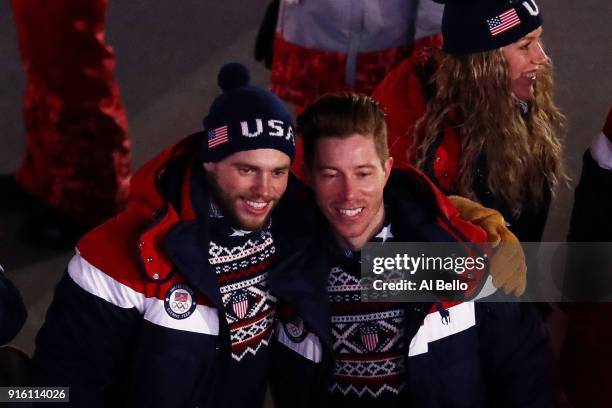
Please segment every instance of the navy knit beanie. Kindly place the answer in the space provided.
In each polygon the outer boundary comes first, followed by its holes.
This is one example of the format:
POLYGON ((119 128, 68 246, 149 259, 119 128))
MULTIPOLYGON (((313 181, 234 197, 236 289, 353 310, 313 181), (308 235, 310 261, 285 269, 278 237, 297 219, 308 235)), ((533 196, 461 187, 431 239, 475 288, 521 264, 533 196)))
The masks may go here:
POLYGON ((535 0, 433 0, 445 4, 442 23, 442 29, 444 40, 443 50, 450 54, 463 54, 487 51, 500 48, 515 42, 521 38, 542 25, 542 17, 538 6, 535 0))
POLYGON ((250 75, 248 70, 244 65, 237 63, 228 63, 223 66, 218 75, 218 84, 224 92, 213 101, 207 116, 203 120, 205 134, 200 153, 201 162, 217 162, 236 152, 242 151, 268 148, 278 150, 287 154, 292 161, 295 153, 295 142, 292 116, 282 101, 269 91, 250 85, 250 75))

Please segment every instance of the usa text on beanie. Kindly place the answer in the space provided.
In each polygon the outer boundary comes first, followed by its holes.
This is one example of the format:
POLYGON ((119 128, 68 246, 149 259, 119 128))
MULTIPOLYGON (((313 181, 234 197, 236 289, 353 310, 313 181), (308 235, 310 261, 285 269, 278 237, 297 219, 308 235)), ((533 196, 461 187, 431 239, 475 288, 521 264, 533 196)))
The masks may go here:
POLYGON ((227 63, 221 69, 218 76, 218 84, 224 92, 213 101, 207 116, 203 120, 205 139, 201 145, 200 158, 202 162, 217 162, 234 153, 241 151, 267 148, 276 149, 286 154, 293 160, 295 152, 295 142, 292 116, 281 100, 270 92, 255 86, 250 85, 250 75, 248 70, 244 65, 237 63, 227 63))

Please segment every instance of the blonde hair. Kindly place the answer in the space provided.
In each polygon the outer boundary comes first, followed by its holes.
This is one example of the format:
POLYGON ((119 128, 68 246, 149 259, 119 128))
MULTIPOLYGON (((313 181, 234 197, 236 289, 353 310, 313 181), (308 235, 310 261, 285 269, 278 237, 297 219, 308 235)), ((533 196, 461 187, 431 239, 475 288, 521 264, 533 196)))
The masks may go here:
POLYGON ((540 203, 544 200, 546 186, 552 190, 562 180, 567 180, 563 165, 563 152, 561 137, 565 124, 565 117, 554 103, 552 69, 551 65, 539 70, 535 85, 535 97, 526 116, 522 116, 518 107, 519 101, 511 92, 509 69, 501 49, 491 51, 462 55, 451 55, 440 52, 434 56, 438 68, 432 78, 436 91, 422 119, 416 124, 412 159, 421 167, 425 167, 430 149, 449 120, 451 112, 459 116, 456 126, 460 136, 461 152, 456 183, 458 193, 471 198, 476 198, 473 189, 474 176, 479 157, 483 153, 487 164, 487 185, 492 193, 506 202, 513 211, 520 211, 528 201, 540 203))

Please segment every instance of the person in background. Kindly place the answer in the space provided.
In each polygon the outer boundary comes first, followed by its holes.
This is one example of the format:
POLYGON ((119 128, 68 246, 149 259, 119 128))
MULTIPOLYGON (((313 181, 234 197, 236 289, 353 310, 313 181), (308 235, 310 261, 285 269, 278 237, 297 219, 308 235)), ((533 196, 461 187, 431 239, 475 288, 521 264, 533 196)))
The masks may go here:
POLYGON ((88 0, 75 2, 67 0, 11 0, 26 81, 24 100, 25 155, 17 173, 0 175, 0 189, 3 195, 2 206, 14 209, 26 209, 31 213, 24 226, 25 237, 34 242, 53 247, 73 246, 82 233, 114 215, 127 202, 130 174, 130 144, 128 139, 126 114, 120 99, 118 85, 114 75, 115 59, 111 47, 105 42, 104 29, 108 0, 88 0))
MULTIPOLYGON (((387 0, 383 1, 361 0, 284 0, 271 2, 257 37, 255 52, 256 59, 264 62, 271 68, 270 89, 285 101, 293 105, 298 114, 319 96, 331 92, 348 91, 370 95, 373 90, 390 71, 411 55, 424 47, 441 43, 440 28, 443 7, 430 0, 387 0)), ((302 176, 302 149, 299 138, 292 170, 298 177, 302 176)))
POLYGON ((551 63, 543 48, 541 38, 543 33, 541 9, 535 1, 479 0, 470 1, 446 0, 442 23, 443 49, 431 48, 404 62, 388 75, 372 94, 386 112, 389 129, 389 145, 397 167, 413 164, 420 168, 447 194, 456 194, 479 202, 485 206, 498 210, 521 242, 537 242, 541 240, 554 190, 566 177, 562 160, 562 134, 565 118, 554 103, 551 63))

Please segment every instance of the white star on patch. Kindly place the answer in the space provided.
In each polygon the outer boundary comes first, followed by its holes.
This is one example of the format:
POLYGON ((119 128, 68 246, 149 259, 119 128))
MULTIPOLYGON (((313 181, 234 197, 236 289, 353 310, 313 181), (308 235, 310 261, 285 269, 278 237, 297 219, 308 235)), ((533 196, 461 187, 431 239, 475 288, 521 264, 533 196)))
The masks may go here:
POLYGON ((381 238, 383 243, 387 241, 389 239, 394 237, 391 231, 391 224, 389 224, 382 228, 382 229, 378 235, 376 235, 376 238, 381 238))
POLYGON ((240 237, 248 235, 251 231, 242 230, 233 228, 230 229, 232 229, 232 233, 230 234, 231 238, 232 236, 236 236, 240 237))

